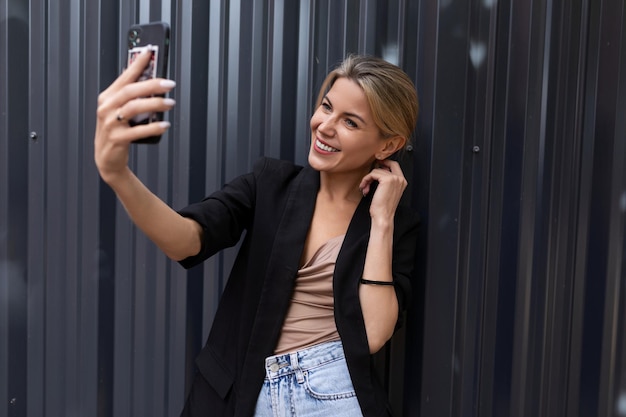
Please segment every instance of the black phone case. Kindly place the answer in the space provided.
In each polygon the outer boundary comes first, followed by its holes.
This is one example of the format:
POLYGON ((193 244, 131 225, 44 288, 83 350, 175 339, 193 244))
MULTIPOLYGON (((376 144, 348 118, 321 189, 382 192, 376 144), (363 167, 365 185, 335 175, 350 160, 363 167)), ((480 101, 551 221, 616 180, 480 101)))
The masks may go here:
MULTIPOLYGON (((149 45, 156 46, 158 49, 156 56, 155 68, 149 70, 152 64, 149 65, 139 79, 143 79, 155 76, 158 78, 167 78, 168 67, 170 35, 170 28, 168 23, 164 22, 151 22, 144 24, 137 24, 130 27, 127 34, 128 48, 127 66, 131 61, 131 51, 135 48, 145 47, 149 45)), ((164 115, 161 111, 156 113, 138 116, 145 116, 140 120, 130 120, 129 123, 132 126, 140 124, 163 121, 164 115)), ((136 143, 145 143, 154 144, 160 141, 161 136, 154 136, 133 141, 136 143)), ((159 96, 164 97, 164 95, 159 96)))

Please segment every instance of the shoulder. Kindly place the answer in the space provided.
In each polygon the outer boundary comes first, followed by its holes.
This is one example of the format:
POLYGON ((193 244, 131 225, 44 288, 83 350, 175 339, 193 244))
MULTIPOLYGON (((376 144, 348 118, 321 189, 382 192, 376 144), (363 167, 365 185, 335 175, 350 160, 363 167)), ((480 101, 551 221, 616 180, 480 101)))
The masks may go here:
POLYGON ((268 157, 261 157, 255 161, 251 170, 244 174, 239 175, 225 184, 222 190, 218 191, 218 194, 224 191, 235 190, 235 192, 245 192, 254 195, 260 187, 261 190, 270 189, 281 188, 290 183, 301 172, 303 167, 298 166, 291 162, 268 157))
POLYGON ((289 178, 298 174, 304 167, 297 165, 290 161, 283 160, 267 157, 260 157, 255 163, 253 167, 253 172, 256 177, 266 177, 264 176, 275 177, 289 178))
POLYGON ((297 165, 290 161, 281 160, 267 157, 261 157, 254 165, 252 173, 257 189, 266 191, 273 190, 278 193, 283 192, 294 187, 298 188, 301 184, 310 182, 315 176, 315 172, 309 166, 305 167, 297 165))

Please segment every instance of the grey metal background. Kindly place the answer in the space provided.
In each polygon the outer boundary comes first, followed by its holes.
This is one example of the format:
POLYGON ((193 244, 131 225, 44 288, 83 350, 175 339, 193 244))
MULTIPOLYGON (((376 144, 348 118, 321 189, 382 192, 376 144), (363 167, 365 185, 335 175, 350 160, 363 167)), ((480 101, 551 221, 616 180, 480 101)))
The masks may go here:
POLYGON ((412 187, 408 199, 423 215, 415 300, 405 328, 377 362, 388 383, 394 408, 403 416, 626 416, 626 10, 622 0, 342 0, 332 1, 0 0, 0 416, 174 416, 179 412, 193 368, 193 359, 206 336, 234 251, 227 251, 188 273, 165 259, 130 223, 109 189, 99 181, 93 162, 93 136, 97 95, 124 67, 124 34, 130 23, 164 19, 172 24, 171 77, 177 81, 171 131, 158 146, 135 147, 131 165, 148 186, 175 208, 196 200, 248 168, 260 154, 305 162, 312 100, 325 72, 349 51, 378 54, 402 66, 415 79, 421 99, 421 114, 413 151, 403 163, 412 187))

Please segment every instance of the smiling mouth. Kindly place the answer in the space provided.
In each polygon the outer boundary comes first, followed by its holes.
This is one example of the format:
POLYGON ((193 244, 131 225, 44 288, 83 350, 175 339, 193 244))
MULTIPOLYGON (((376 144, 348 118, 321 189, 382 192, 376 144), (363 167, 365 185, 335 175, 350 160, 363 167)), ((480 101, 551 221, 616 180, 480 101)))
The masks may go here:
POLYGON ((316 147, 317 147, 322 150, 328 152, 339 152, 340 150, 327 145, 320 141, 321 140, 316 139, 315 143, 316 147))

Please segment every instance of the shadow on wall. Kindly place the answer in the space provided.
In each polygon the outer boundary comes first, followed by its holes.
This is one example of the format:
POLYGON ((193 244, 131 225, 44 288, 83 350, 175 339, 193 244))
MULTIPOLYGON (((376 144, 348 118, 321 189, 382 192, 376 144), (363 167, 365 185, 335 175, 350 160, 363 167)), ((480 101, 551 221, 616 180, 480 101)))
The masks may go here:
POLYGON ((27 274, 28 218, 28 152, 29 76, 28 65, 29 59, 28 2, 20 0, 9 0, 1 3, 2 10, 0 14, 6 13, 0 21, 0 342, 0 415, 19 416, 26 415, 27 360, 28 300, 27 274))

